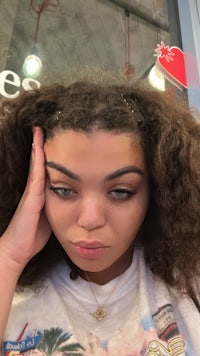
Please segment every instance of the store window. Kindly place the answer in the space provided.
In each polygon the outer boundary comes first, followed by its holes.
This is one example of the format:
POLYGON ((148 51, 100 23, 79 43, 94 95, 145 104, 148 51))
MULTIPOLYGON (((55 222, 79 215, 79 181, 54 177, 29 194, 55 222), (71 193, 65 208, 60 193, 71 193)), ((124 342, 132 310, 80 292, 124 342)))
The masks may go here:
POLYGON ((199 111, 200 107, 200 4, 199 0, 178 0, 178 6, 180 22, 180 28, 182 41, 182 45, 185 55, 186 53, 185 65, 188 87, 187 91, 188 95, 189 102, 192 107, 196 107, 199 111))
MULTIPOLYGON (((143 80, 152 85, 157 86, 159 90, 169 90, 180 91, 181 95, 188 95, 188 89, 183 85, 177 86, 155 66, 159 53, 160 46, 175 46, 183 50, 185 45, 184 21, 181 21, 184 3, 190 3, 190 1, 158 0, 75 0, 72 1, 60 0, 42 1, 38 0, 0 0, 0 22, 1 26, 0 39, 0 96, 16 97, 21 90, 25 90, 56 81, 77 79, 83 74, 100 76, 105 72, 112 76, 119 73, 129 80, 143 80), (27 67, 25 59, 31 56, 33 60, 37 56, 39 68, 34 73, 34 67, 27 67)), ((192 31, 189 35, 189 41, 197 42, 192 31)), ((192 55, 197 62, 198 58, 194 50, 192 55)), ((192 13, 191 6, 188 13, 192 13)), ((191 23, 195 20, 191 16, 191 23)))

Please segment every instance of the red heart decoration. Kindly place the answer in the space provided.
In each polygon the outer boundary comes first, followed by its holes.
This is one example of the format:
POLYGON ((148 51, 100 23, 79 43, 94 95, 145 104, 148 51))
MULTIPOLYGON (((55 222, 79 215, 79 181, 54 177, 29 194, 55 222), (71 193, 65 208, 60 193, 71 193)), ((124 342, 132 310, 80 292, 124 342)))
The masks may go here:
POLYGON ((164 75, 165 76, 175 84, 179 86, 180 85, 187 88, 187 84, 185 67, 185 63, 184 52, 179 48, 174 46, 169 48, 169 46, 165 46, 164 41, 163 43, 162 41, 160 46, 158 43, 156 51, 158 56, 157 55, 157 59, 156 66, 162 71, 164 75))

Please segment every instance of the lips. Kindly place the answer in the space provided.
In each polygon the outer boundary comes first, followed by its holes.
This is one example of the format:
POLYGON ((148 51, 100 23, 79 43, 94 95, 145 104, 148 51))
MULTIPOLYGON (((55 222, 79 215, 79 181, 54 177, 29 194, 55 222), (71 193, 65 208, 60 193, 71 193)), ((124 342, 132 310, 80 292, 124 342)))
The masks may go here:
POLYGON ((96 249, 108 247, 106 246, 101 243, 96 241, 91 242, 81 241, 80 241, 73 244, 75 245, 82 248, 89 249, 96 249))
POLYGON ((91 260, 95 260, 101 258, 103 258, 105 255, 109 247, 109 246, 103 244, 97 241, 93 241, 89 242, 85 241, 79 241, 74 243, 72 242, 71 244, 73 253, 80 258, 91 260))

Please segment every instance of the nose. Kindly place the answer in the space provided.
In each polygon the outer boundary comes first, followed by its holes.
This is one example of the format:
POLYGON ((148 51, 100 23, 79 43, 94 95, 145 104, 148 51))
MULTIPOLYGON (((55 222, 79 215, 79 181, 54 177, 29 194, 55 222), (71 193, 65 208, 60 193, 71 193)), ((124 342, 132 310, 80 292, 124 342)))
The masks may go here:
POLYGON ((103 203, 99 200, 101 199, 96 199, 92 197, 88 198, 83 200, 85 201, 82 201, 80 210, 78 218, 78 225, 88 231, 91 231, 99 228, 103 226, 104 226, 106 220, 105 217, 105 210, 103 206, 103 203))

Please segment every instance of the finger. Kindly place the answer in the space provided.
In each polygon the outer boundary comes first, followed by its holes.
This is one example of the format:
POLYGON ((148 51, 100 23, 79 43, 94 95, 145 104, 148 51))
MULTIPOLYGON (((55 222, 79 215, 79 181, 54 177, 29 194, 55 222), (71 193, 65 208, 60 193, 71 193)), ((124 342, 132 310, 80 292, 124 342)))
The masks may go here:
POLYGON ((33 129, 33 145, 36 146, 40 146, 38 147, 43 148, 43 142, 44 144, 43 137, 43 132, 41 128, 42 127, 34 126, 33 129))
POLYGON ((39 127, 34 127, 33 130, 33 136, 32 155, 33 164, 32 167, 32 180, 40 179, 44 179, 44 173, 45 175, 44 166, 44 154, 43 147, 44 143, 43 136, 43 132, 41 128, 39 127))
MULTIPOLYGON (((28 184, 30 180, 34 180, 35 176, 33 173, 34 173, 33 169, 34 169, 35 162, 35 158, 36 150, 38 151, 38 147, 41 148, 43 147, 43 133, 41 128, 39 127, 33 126, 32 130, 33 132, 33 138, 32 149, 31 153, 29 171, 28 182, 28 184)), ((43 162, 43 157, 42 159, 42 164, 43 162)))
POLYGON ((44 163, 45 161, 43 147, 44 144, 43 139, 43 132, 41 128, 39 127, 34 127, 33 130, 33 140, 31 156, 30 163, 29 173, 26 187, 25 192, 25 196, 26 194, 31 192, 36 196, 37 196, 44 193, 45 173, 45 167, 44 163))

